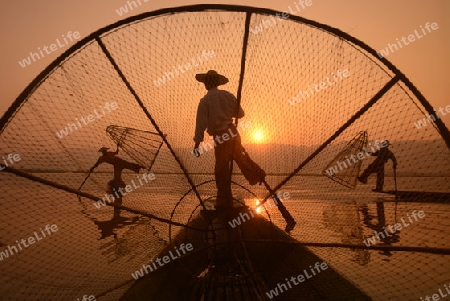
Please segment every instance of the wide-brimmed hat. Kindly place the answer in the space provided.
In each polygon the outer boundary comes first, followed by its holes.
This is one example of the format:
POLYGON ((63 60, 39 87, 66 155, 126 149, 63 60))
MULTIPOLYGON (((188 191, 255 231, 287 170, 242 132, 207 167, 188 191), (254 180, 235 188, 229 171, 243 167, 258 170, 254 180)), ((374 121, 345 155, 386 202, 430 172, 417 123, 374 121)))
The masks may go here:
POLYGON ((210 70, 206 73, 196 74, 195 78, 196 78, 197 81, 205 83, 205 82, 210 81, 214 81, 219 85, 223 85, 229 82, 228 78, 218 73, 214 70, 210 70))

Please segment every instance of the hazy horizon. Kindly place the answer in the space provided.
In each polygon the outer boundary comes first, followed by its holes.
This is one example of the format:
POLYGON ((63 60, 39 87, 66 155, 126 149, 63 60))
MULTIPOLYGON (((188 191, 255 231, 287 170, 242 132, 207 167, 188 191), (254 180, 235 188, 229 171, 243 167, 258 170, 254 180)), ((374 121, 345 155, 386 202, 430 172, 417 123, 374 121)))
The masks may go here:
MULTIPOLYGON (((361 40, 378 51, 387 47, 389 43, 396 43, 396 39, 413 33, 427 22, 437 22, 440 28, 392 53, 386 58, 396 65, 416 86, 435 109, 449 105, 450 88, 447 84, 450 80, 447 70, 449 59, 445 50, 449 48, 449 40, 445 38, 450 33, 450 23, 447 17, 450 12, 450 3, 444 0, 427 3, 420 1, 397 1, 393 3, 386 0, 373 4, 350 0, 338 2, 328 0, 324 1, 312 1, 312 5, 301 10, 297 15, 338 28, 361 40), (408 7, 408 18, 398 17, 404 14, 405 7, 408 7)), ((67 40, 68 45, 45 55, 25 68, 17 64, 31 52, 38 52, 38 47, 42 48, 53 43, 58 39, 64 44, 62 35, 66 35, 70 31, 78 31, 81 39, 98 29, 127 17, 165 7, 171 7, 202 3, 201 1, 174 1, 169 3, 147 2, 121 16, 115 11, 126 4, 124 0, 99 1, 94 4, 85 0, 68 4, 53 0, 48 0, 43 3, 8 3, 1 12, 4 23, 18 24, 13 32, 5 25, 0 31, 5 40, 1 47, 4 55, 0 57, 1 72, 0 89, 3 93, 0 103, 0 117, 26 87, 32 79, 76 41, 67 40), (17 23, 16 20, 20 18, 31 21, 17 23), (39 16, 34 14, 39 10, 39 16)), ((247 0, 238 4, 259 7, 265 7, 280 11, 288 11, 294 7, 294 2, 289 0, 275 3, 268 1, 255 1, 247 0)), ((441 119, 449 127, 450 116, 445 116, 441 119)), ((223 1, 224 4, 233 4, 233 1, 223 1)), ((193 97, 191 101, 197 102, 199 97, 193 97)))

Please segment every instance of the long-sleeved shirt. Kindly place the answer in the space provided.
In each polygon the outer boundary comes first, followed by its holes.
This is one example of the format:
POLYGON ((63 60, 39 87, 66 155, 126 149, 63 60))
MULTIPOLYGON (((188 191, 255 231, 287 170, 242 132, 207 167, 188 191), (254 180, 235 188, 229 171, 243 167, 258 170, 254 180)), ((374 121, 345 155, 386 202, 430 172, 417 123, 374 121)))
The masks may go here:
POLYGON ((207 130, 208 134, 213 135, 214 132, 225 130, 232 124, 232 118, 241 118, 244 116, 244 112, 241 107, 237 111, 237 99, 233 94, 227 91, 215 88, 208 90, 207 94, 200 100, 197 111, 196 126, 194 140, 197 144, 204 140, 204 131, 207 130))

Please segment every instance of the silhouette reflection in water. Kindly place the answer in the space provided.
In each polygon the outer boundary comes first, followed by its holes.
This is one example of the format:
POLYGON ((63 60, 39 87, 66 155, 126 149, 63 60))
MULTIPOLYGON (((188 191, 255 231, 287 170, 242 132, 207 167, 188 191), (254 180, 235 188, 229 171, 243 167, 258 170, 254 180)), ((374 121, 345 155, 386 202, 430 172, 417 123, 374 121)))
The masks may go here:
MULTIPOLYGON (((368 228, 374 231, 373 235, 377 237, 377 245, 391 245, 394 243, 398 243, 400 239, 399 232, 401 231, 397 231, 393 233, 387 231, 389 235, 386 236, 385 229, 388 225, 386 223, 385 211, 384 202, 376 202, 376 216, 374 216, 369 213, 369 209, 367 205, 368 204, 361 206, 360 211, 363 215, 363 224, 368 228), (377 236, 377 232, 379 235, 377 236), (381 239, 379 238, 381 235, 381 239)), ((392 256, 392 253, 388 250, 383 250, 378 253, 386 256, 392 256)))

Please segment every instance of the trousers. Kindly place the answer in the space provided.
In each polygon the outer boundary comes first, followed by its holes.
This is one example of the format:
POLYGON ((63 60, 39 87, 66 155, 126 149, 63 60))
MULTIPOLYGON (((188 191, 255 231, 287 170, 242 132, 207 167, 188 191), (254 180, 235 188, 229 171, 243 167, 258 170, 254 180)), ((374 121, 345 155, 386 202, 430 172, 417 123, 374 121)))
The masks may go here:
POLYGON ((239 161, 239 152, 242 147, 241 144, 241 137, 235 128, 232 125, 228 130, 215 133, 214 134, 216 140, 216 136, 222 137, 222 143, 217 143, 214 150, 215 156, 215 179, 217 191, 217 198, 216 205, 221 206, 232 206, 233 200, 231 186, 231 171, 232 160, 239 161), (228 140, 223 139, 224 135, 228 133, 229 138, 228 140))
POLYGON ((367 182, 367 178, 373 173, 377 173, 376 188, 376 190, 383 190, 384 182, 384 174, 385 170, 384 165, 377 162, 374 162, 368 166, 364 171, 361 176, 361 178, 366 180, 367 182))

